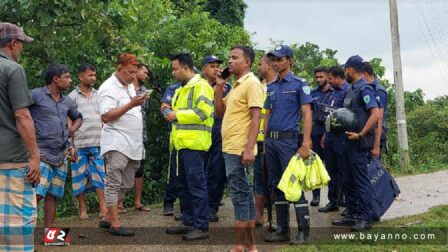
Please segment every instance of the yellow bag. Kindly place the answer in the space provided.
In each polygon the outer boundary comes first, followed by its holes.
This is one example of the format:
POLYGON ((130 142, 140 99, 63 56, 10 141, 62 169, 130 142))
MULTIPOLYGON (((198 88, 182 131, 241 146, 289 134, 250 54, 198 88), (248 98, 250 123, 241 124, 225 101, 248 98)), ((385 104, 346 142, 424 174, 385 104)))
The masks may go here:
POLYGON ((330 180, 330 178, 321 159, 320 158, 316 153, 312 152, 312 154, 309 159, 304 162, 307 171, 305 179, 305 190, 308 191, 320 188, 328 184, 330 180))
POLYGON ((302 194, 302 182, 306 175, 306 171, 305 166, 302 159, 298 155, 294 155, 291 159, 286 168, 278 185, 279 189, 284 192, 286 200, 293 202, 295 202, 299 200, 302 194))

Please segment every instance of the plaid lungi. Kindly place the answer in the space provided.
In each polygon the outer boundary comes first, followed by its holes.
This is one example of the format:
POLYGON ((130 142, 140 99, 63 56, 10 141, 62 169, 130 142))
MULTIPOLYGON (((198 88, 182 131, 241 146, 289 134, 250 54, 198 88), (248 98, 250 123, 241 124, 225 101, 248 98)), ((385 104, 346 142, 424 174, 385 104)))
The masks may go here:
POLYGON ((104 159, 101 154, 99 147, 91 147, 87 148, 82 148, 77 151, 77 162, 72 163, 71 167, 72 183, 73 195, 76 196, 82 193, 94 192, 97 188, 104 190, 104 186, 105 170, 104 159))
POLYGON ((59 166, 52 165, 41 161, 40 166, 41 177, 39 183, 36 187, 36 194, 42 196, 44 199, 47 193, 57 198, 58 199, 62 199, 64 193, 64 189, 67 173, 67 164, 65 163, 59 166))
POLYGON ((36 196, 34 189, 30 183, 25 180, 26 173, 29 169, 26 167, 22 168, 0 169, 0 251, 34 251, 34 238, 33 234, 37 219, 36 196))

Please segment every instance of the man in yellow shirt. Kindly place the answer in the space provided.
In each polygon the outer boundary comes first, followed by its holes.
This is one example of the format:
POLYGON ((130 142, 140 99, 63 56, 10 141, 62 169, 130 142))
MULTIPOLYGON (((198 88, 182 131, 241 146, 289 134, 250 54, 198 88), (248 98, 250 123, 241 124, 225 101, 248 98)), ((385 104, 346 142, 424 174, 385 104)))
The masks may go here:
POLYGON ((248 46, 236 46, 231 49, 228 62, 229 72, 236 77, 237 80, 232 89, 223 100, 223 86, 227 81, 217 76, 215 94, 215 112, 218 117, 224 115, 222 126, 222 140, 223 152, 226 168, 226 175, 229 189, 234 207, 236 243, 233 247, 231 251, 244 251, 244 244, 247 236, 248 251, 256 251, 254 234, 255 222, 255 208, 253 192, 249 180, 249 173, 248 168, 254 163, 255 157, 257 151, 256 144, 260 123, 260 115, 263 102, 263 88, 259 81, 251 71, 251 67, 254 60, 254 52, 252 48, 248 46))

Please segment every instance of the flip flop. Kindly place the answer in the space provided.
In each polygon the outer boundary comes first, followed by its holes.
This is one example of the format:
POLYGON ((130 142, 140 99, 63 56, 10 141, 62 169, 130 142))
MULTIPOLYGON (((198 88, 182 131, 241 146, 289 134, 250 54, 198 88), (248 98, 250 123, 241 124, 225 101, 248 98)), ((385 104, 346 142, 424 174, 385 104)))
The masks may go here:
POLYGON ((117 212, 121 214, 126 213, 127 213, 127 212, 126 208, 119 208, 118 207, 117 212))
POLYGON ((143 212, 150 212, 151 210, 151 208, 143 206, 142 204, 141 206, 137 207, 134 208, 137 210, 143 212))

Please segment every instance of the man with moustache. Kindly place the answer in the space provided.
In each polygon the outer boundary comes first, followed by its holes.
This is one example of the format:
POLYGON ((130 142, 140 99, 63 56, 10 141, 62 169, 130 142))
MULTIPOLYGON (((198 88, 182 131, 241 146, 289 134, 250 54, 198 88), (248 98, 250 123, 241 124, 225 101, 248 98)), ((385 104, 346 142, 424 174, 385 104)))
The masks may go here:
MULTIPOLYGON (((324 155, 324 151, 321 145, 322 138, 325 132, 325 120, 326 112, 322 110, 325 108, 325 103, 324 99, 329 95, 329 93, 333 92, 332 87, 328 83, 327 77, 328 71, 326 68, 321 67, 314 69, 314 80, 318 86, 310 92, 313 98, 313 126, 311 135, 312 139, 313 147, 312 146, 313 151, 317 153, 322 160, 325 159, 324 155)), ((312 191, 313 197, 312 201, 310 203, 311 206, 319 206, 320 198, 320 189, 316 189, 312 191)))
POLYGON ((40 163, 41 178, 39 183, 36 187, 37 203, 44 198, 44 224, 45 228, 53 227, 56 213, 57 203, 64 196, 64 188, 67 175, 67 165, 65 159, 66 151, 70 152, 73 162, 76 155, 76 150, 73 142, 69 142, 69 138, 72 137, 82 124, 82 115, 77 109, 75 104, 71 98, 62 94, 62 92, 68 90, 72 81, 68 67, 62 64, 54 63, 48 66, 44 72, 46 85, 32 90, 31 94, 33 101, 30 111, 35 125, 37 141, 40 151, 41 165, 40 163), (74 121, 69 128, 67 117, 74 121))
POLYGON ((98 91, 99 95, 101 120, 104 124, 101 137, 101 153, 104 157, 107 170, 105 181, 105 197, 107 209, 107 213, 101 220, 99 224, 99 228, 104 228, 109 230, 109 234, 121 236, 133 236, 134 232, 130 231, 122 225, 118 215, 118 199, 123 198, 126 193, 134 187, 135 177, 135 173, 140 166, 141 159, 144 159, 145 153, 142 135, 143 128, 141 106, 147 99, 147 95, 137 95, 134 87, 132 84, 138 71, 138 62, 135 55, 127 53, 118 55, 116 66, 116 72, 109 77, 100 87, 98 91))

